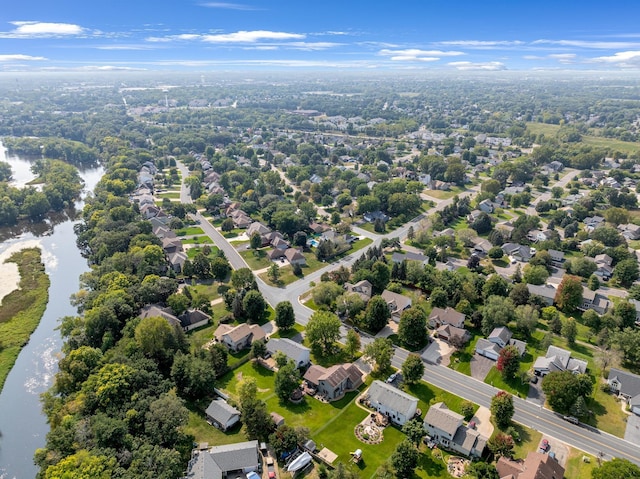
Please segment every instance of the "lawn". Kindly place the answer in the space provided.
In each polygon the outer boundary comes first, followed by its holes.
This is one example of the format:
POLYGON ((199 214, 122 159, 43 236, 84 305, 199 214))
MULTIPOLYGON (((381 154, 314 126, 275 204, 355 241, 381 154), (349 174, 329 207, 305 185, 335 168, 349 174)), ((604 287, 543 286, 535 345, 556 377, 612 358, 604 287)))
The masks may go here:
MULTIPOLYGON (((640 146, 636 143, 623 141, 612 138, 608 138, 590 135, 583 135, 581 143, 596 147, 615 150, 625 153, 638 153, 640 150, 640 146)), ((561 128, 559 125, 548 124, 533 122, 527 122, 527 129, 534 134, 539 134, 541 133, 549 137, 555 137, 561 128)))
MULTIPOLYGON (((540 432, 517 423, 513 423, 514 427, 517 430, 520 437, 520 442, 516 443, 514 450, 514 457, 524 459, 529 452, 537 452, 543 435, 540 432)), ((494 432, 494 433, 498 431, 497 427, 494 432)))
POLYGON ((193 226, 192 227, 188 227, 180 229, 176 231, 176 235, 179 236, 200 235, 204 234, 204 232, 201 227, 193 226))
POLYGON ((468 376, 471 376, 470 362, 475 352, 476 343, 481 336, 479 334, 475 334, 464 349, 458 351, 452 354, 451 361, 449 367, 459 372, 468 376))
POLYGON ((273 263, 267 256, 266 250, 262 249, 256 250, 248 249, 250 250, 239 251, 239 253, 243 258, 252 270, 258 270, 263 269, 268 267, 273 263))
POLYGON ((278 330, 269 337, 274 338, 289 338, 289 339, 298 334, 301 334, 304 330, 304 326, 297 323, 290 329, 285 331, 281 330, 278 330))
POLYGON ((441 200, 448 199, 460 194, 460 193, 465 191, 465 189, 460 187, 456 186, 447 191, 439 190, 424 190, 423 193, 428 196, 441 200))
MULTIPOLYGON (((191 247, 186 249, 187 258, 192 259, 200 252, 202 252, 202 248, 198 247, 191 247)), ((211 253, 208 257, 212 257, 216 256, 219 249, 215 246, 214 245, 210 245, 211 253)))
POLYGON ((512 380, 505 380, 495 366, 493 366, 487 375, 484 381, 486 383, 523 398, 526 398, 529 390, 529 383, 521 381, 520 377, 517 377, 512 380))
POLYGON ((218 290, 222 283, 212 281, 208 279, 206 283, 197 284, 192 286, 188 285, 190 290, 194 290, 201 294, 205 295, 209 300, 213 300, 221 297, 218 290))
POLYGON ((200 245, 205 244, 209 244, 213 245, 213 241, 209 238, 209 236, 204 235, 202 236, 196 236, 188 238, 182 239, 182 243, 185 244, 198 244, 200 245))
POLYGON ((570 450, 565 469, 565 477, 568 479, 578 479, 591 477, 591 471, 597 467, 597 461, 595 457, 573 448, 569 448, 570 450), (583 459, 585 457, 589 458, 589 462, 584 462, 583 459))
POLYGON ((171 191, 169 192, 165 192, 155 195, 159 198, 179 199, 180 199, 180 193, 179 191, 175 192, 171 191))
MULTIPOLYGON (((424 415, 430 406, 439 402, 444 402, 450 410, 461 413, 461 407, 464 402, 467 402, 464 399, 449 392, 429 384, 421 380, 420 382, 412 385, 409 385, 404 388, 408 393, 413 395, 419 399, 419 403, 418 406, 424 415)), ((474 405, 477 411, 478 406, 474 405)))
POLYGON ((246 441, 245 435, 241 433, 241 426, 239 425, 233 428, 228 432, 224 432, 213 426, 208 423, 202 410, 194 405, 187 403, 186 405, 189 410, 189 413, 187 425, 183 427, 183 432, 194 436, 195 442, 208 442, 210 446, 216 445, 231 444, 246 441))

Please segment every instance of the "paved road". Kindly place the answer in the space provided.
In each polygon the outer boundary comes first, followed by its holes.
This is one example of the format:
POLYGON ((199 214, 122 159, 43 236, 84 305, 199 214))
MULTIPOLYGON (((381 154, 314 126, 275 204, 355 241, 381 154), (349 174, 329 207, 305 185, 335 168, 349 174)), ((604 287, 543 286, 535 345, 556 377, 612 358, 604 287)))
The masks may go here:
POLYGON ((551 189, 554 187, 559 186, 565 188, 568 183, 575 177, 578 172, 570 169, 565 171, 564 175, 556 182, 548 186, 547 190, 534 199, 531 203, 531 205, 527 207, 526 211, 528 215, 532 216, 536 216, 537 214, 535 207, 538 203, 542 201, 546 201, 550 200, 552 196, 551 189))
MULTIPOLYGON (((535 404, 519 398, 514 398, 515 410, 514 420, 584 451, 597 456, 600 452, 604 452, 604 458, 618 457, 627 459, 640 465, 640 448, 624 440, 594 428, 577 426, 564 421, 554 413, 535 404)), ((272 287, 257 277, 259 289, 269 304, 275 307, 279 302, 287 300, 292 303, 298 324, 306 325, 313 311, 298 301, 299 296, 308 291, 312 281, 318 282, 324 271, 330 271, 341 265, 349 267, 367 249, 363 249, 308 275, 285 288, 272 287)), ((445 367, 425 364, 425 373, 423 377, 425 381, 482 406, 489 407, 491 399, 499 389, 445 367)), ((244 260, 222 235, 199 213, 195 213, 195 217, 207 235, 222 249, 233 268, 248 267, 244 260)), ((371 246, 380 244, 383 238, 398 237, 404 239, 410 226, 416 226, 422 219, 452 203, 454 199, 449 199, 440 202, 428 211, 412 220, 399 229, 385 235, 374 235, 358 228, 353 229, 359 234, 375 238, 371 246)), ((401 367, 409 352, 397 347, 391 364, 397 368, 401 367)), ((183 184, 180 200, 192 202, 183 184)), ((478 192, 479 185, 459 195, 464 196, 472 195, 478 192)), ((184 179, 189 174, 185 167, 178 163, 184 179)), ((362 340, 363 346, 372 340, 371 336, 363 335, 362 340)), ((342 327, 342 335, 346 335, 346 328, 342 327)))

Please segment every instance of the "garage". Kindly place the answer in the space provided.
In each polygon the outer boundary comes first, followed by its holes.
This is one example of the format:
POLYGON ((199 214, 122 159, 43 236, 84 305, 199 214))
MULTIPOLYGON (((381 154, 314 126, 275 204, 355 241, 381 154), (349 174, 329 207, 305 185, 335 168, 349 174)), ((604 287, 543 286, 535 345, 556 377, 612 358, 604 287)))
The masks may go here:
POLYGON ((480 355, 492 360, 496 361, 499 356, 500 348, 498 345, 483 338, 482 338, 477 341, 476 346, 476 352, 480 355))

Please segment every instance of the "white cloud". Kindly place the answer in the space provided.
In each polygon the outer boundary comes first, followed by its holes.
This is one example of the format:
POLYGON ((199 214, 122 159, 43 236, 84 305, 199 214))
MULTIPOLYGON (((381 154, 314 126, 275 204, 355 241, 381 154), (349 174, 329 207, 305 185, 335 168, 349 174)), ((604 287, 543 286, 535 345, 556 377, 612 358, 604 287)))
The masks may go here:
POLYGON ((542 56, 532 55, 525 55, 524 54, 523 59, 528 60, 543 60, 546 58, 542 56))
POLYGON ((241 31, 225 34, 205 35, 201 36, 203 41, 213 43, 251 43, 263 40, 295 40, 304 39, 305 35, 301 34, 263 30, 257 30, 253 31, 241 31))
POLYGON ((250 5, 233 3, 221 2, 206 2, 199 5, 201 6, 211 8, 228 9, 232 10, 249 11, 262 10, 262 9, 250 5))
POLYGON ((122 44, 114 44, 112 45, 100 45, 93 47, 99 50, 127 51, 129 50, 133 51, 146 50, 151 50, 155 48, 155 47, 148 45, 130 44, 132 45, 122 44))
POLYGON ((379 51, 379 55, 385 56, 389 56, 391 61, 414 62, 432 62, 437 61, 444 57, 465 55, 465 52, 453 51, 427 50, 413 49, 403 49, 399 50, 383 49, 379 51))
POLYGON ((624 51, 622 52, 618 52, 611 56, 605 56, 593 58, 591 61, 594 62, 611 64, 623 68, 640 68, 640 51, 624 51))
POLYGON ((274 45, 255 45, 257 46, 242 47, 243 50, 250 50, 269 51, 278 50, 279 48, 278 46, 274 45))
POLYGON ((569 64, 574 63, 575 59, 577 55, 573 53, 562 53, 558 54, 550 54, 547 56, 551 59, 557 60, 561 63, 565 64, 569 64))
POLYGON ((436 42, 436 44, 443 45, 456 46, 460 46, 472 48, 489 49, 499 47, 521 46, 525 44, 525 42, 517 40, 507 41, 496 41, 474 40, 455 40, 453 41, 446 41, 436 42))
POLYGON ((558 45, 562 46, 583 48, 598 49, 612 49, 635 48, 640 48, 640 43, 636 42, 623 42, 601 41, 571 40, 561 40, 539 39, 531 43, 534 45, 546 44, 553 45, 558 45))
POLYGON ((399 55, 390 57, 391 62, 392 61, 410 61, 429 62, 433 62, 438 61, 441 59, 438 57, 419 57, 407 55, 399 55))
POLYGON ((5 35, 10 35, 14 38, 29 37, 58 36, 77 35, 85 33, 85 29, 78 25, 65 23, 56 23, 29 21, 15 21, 11 23, 17 27, 14 31, 2 34, 5 35))
POLYGON ((489 71, 493 71, 506 70, 506 66, 501 62, 494 61, 490 62, 478 62, 461 61, 457 62, 451 62, 447 64, 461 71, 470 71, 474 70, 489 71))
POLYGON ((21 54, 4 54, 0 56, 0 62, 28 61, 39 61, 46 60, 45 57, 25 55, 21 54))
POLYGON ((303 50, 324 50, 335 47, 344 45, 340 43, 328 42, 288 42, 281 45, 291 48, 303 50))

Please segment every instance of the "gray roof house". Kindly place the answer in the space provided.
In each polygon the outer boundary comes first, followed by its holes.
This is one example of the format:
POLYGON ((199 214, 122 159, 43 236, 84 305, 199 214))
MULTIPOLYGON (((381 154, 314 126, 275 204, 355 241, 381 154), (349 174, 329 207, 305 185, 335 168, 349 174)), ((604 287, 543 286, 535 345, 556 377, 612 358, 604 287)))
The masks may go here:
POLYGON ((419 253, 409 252, 403 252, 405 253, 398 252, 394 252, 391 259, 393 263, 401 263, 406 260, 407 261, 418 261, 425 265, 429 262, 429 257, 419 253))
POLYGON ((310 349, 287 338, 277 338, 275 339, 270 339, 267 343, 267 350, 273 355, 279 351, 285 354, 289 359, 293 360, 297 367, 300 368, 305 367, 310 364, 310 349))
POLYGON ((141 309, 139 316, 140 318, 144 319, 148 317, 161 317, 168 321, 171 326, 175 326, 182 327, 180 320, 173 314, 169 308, 165 308, 160 306, 156 304, 148 305, 141 309))
POLYGON ((545 357, 538 357, 533 366, 535 374, 539 376, 544 376, 550 372, 555 371, 570 371, 575 374, 581 374, 586 372, 587 366, 587 362, 579 359, 571 358, 571 352, 555 346, 549 346, 545 357))
POLYGON ((194 451, 192 458, 189 462, 188 469, 185 479, 224 479, 235 474, 233 477, 242 476, 249 472, 259 470, 262 461, 258 451, 258 441, 254 440, 240 443, 216 446, 209 449, 194 451))
POLYGON ((497 360, 502 349, 498 344, 492 342, 487 339, 483 338, 479 338, 476 343, 476 347, 475 349, 476 353, 489 359, 493 360, 497 360))
POLYGON ((631 408, 632 412, 640 416, 640 376, 629 372, 620 370, 615 368, 611 368, 608 377, 607 381, 612 391, 614 391, 621 397, 625 399, 631 408))
POLYGON ((523 262, 527 262, 531 259, 533 255, 529 246, 522 245, 515 243, 506 243, 502 245, 504 253, 518 260, 523 262))
POLYGON ((400 317, 403 311, 411 307, 412 303, 412 299, 408 297, 402 295, 385 289, 380 296, 384 299, 388 306, 391 314, 391 318, 396 322, 400 322, 400 317))
POLYGON ((207 420, 220 430, 225 431, 232 427, 240 421, 240 411, 230 405, 223 399, 215 399, 210 403, 205 412, 207 420))
POLYGON ((385 415, 393 422, 402 426, 407 421, 411 419, 415 416, 417 410, 418 402, 417 398, 402 391, 393 386, 379 380, 375 380, 372 384, 365 395, 368 400, 371 407, 380 413, 385 415))
POLYGON ((535 295, 541 297, 548 306, 554 305, 555 297, 557 292, 555 286, 549 284, 539 285, 527 284, 528 291, 531 295, 535 295))
POLYGON ((500 352, 503 348, 510 345, 516 347, 522 357, 526 349, 526 342, 512 338, 512 332, 505 326, 495 328, 489 335, 487 339, 481 338, 476 342, 476 353, 493 360, 497 360, 500 352))
POLYGON ((346 392, 356 390, 359 386, 363 384, 362 372, 353 364, 348 363, 344 364, 340 364, 325 368, 319 365, 313 365, 308 369, 303 377, 307 384, 312 387, 328 401, 333 401, 342 398, 346 392))
POLYGON ((486 445, 487 439, 474 429, 469 428, 463 424, 463 416, 451 410, 442 402, 432 405, 428 410, 424 420, 424 428, 428 435, 435 441, 445 447, 468 457, 480 457, 486 445))
POLYGON ((584 286, 583 287, 583 297, 582 304, 577 308, 585 312, 588 309, 592 309, 599 314, 605 314, 612 305, 611 301, 604 297, 584 286))
POLYGON ((344 285, 345 290, 350 293, 355 293, 359 295, 365 303, 368 302, 372 295, 372 284, 367 280, 362 280, 354 284, 346 282, 344 285))
POLYGON ((208 324, 211 318, 209 315, 200 310, 196 309, 188 309, 182 314, 178 317, 184 331, 189 331, 208 324))

